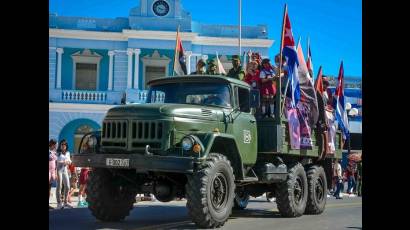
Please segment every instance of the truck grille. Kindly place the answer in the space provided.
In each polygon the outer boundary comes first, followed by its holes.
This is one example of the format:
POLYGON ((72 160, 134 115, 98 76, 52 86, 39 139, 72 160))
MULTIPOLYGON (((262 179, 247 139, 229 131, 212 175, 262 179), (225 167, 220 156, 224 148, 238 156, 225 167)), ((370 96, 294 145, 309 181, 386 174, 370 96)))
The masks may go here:
POLYGON ((151 148, 157 149, 161 148, 161 141, 163 134, 163 123, 160 121, 133 120, 131 123, 131 139, 132 147, 135 148, 145 148, 146 145, 149 144, 151 148))
POLYGON ((112 147, 121 147, 125 148, 126 147, 127 139, 128 121, 126 120, 107 120, 103 122, 102 135, 102 144, 103 146, 112 147))
POLYGON ((129 150, 139 148, 137 149, 145 148, 146 145, 150 145, 151 148, 156 149, 161 149, 161 142, 163 135, 163 123, 160 121, 134 120, 129 121, 127 120, 104 120, 102 130, 102 146, 107 147, 113 147, 128 148, 129 150), (128 147, 127 143, 130 143, 131 147, 128 147))

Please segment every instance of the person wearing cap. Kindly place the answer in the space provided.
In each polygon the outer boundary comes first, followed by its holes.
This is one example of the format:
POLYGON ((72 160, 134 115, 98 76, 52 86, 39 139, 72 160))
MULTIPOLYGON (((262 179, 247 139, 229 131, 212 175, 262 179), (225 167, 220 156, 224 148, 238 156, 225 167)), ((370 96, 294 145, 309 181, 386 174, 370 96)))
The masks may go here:
POLYGON ((241 80, 243 80, 245 76, 245 72, 242 68, 239 56, 237 55, 233 55, 232 58, 232 62, 233 68, 230 69, 227 75, 229 77, 241 80))
POLYGON ((215 60, 210 60, 208 63, 208 67, 206 73, 206 74, 211 75, 218 75, 217 70, 217 65, 215 60))
POLYGON ((205 69, 206 63, 201 59, 200 58, 196 65, 196 71, 191 73, 191 75, 201 75, 206 74, 205 69))
POLYGON ((262 67, 260 71, 261 86, 262 102, 262 114, 265 116, 274 117, 274 101, 276 93, 276 73, 273 67, 271 66, 270 61, 268 58, 266 58, 262 60, 262 67), (269 104, 269 108, 270 110, 269 112, 267 108, 269 104))

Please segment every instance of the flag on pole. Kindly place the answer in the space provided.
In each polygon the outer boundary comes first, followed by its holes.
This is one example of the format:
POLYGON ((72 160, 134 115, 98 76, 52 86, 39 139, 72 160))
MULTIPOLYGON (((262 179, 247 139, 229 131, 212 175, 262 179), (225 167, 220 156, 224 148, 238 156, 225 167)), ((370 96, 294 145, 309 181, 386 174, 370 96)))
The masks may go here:
POLYGON ((304 104, 303 109, 306 110, 305 114, 308 118, 308 124, 312 127, 317 123, 318 115, 319 117, 318 110, 318 106, 316 93, 313 81, 308 70, 304 57, 302 48, 300 40, 299 41, 297 49, 299 66, 298 68, 299 84, 300 88, 301 100, 300 101, 304 104))
POLYGON ((310 39, 308 39, 308 43, 307 58, 306 64, 309 72, 310 73, 312 78, 313 78, 313 66, 311 54, 310 41, 310 39))
POLYGON ((287 11, 286 11, 284 16, 285 18, 284 45, 283 43, 282 51, 287 60, 288 67, 289 87, 291 94, 291 107, 295 108, 297 104, 300 99, 300 91, 298 71, 299 62, 294 39, 291 28, 289 17, 287 11))
POLYGON ((323 86, 322 69, 322 65, 321 67, 320 65, 319 70, 315 83, 315 87, 316 91, 320 93, 320 95, 323 95, 324 90, 323 86))
POLYGON ((175 50, 174 61, 173 72, 177 75, 182 76, 180 75, 185 75, 187 74, 186 59, 185 61, 184 51, 182 46, 182 42, 179 33, 179 26, 178 28, 176 38, 176 45, 175 50))
POLYGON ((344 139, 348 139, 349 138, 349 134, 347 113, 345 109, 344 90, 344 76, 343 61, 342 61, 340 66, 338 78, 338 83, 336 89, 334 104, 334 108, 336 108, 336 119, 343 133, 343 137, 344 139))
POLYGON ((226 75, 226 73, 222 64, 219 59, 218 54, 218 52, 216 52, 217 66, 217 73, 221 75, 224 74, 222 75, 226 75))

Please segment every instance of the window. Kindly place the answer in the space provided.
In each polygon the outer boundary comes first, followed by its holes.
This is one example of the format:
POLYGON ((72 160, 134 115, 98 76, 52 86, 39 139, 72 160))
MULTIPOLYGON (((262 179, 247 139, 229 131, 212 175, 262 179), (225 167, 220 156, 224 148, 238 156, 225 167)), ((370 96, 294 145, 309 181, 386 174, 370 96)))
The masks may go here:
POLYGON ((249 90, 245 88, 236 87, 237 91, 238 99, 238 103, 241 112, 245 112, 249 113, 250 111, 249 94, 249 90))
POLYGON ((159 100, 164 103, 191 104, 224 107, 231 107, 230 92, 228 85, 219 83, 220 82, 208 83, 181 82, 179 83, 168 83, 160 85, 156 85, 151 87, 147 98, 147 103, 154 103, 159 100))
POLYGON ((98 90, 99 86, 99 67, 102 56, 95 52, 88 49, 84 49, 83 51, 79 51, 71 55, 73 62, 73 77, 72 88, 76 90, 98 90))
POLYGON ((146 67, 145 71, 146 75, 145 82, 145 87, 149 81, 163 77, 167 76, 166 75, 166 71, 165 67, 147 66, 146 67))
POLYGON ((81 63, 76 63, 76 72, 75 89, 80 90, 96 90, 97 84, 97 64, 81 63))

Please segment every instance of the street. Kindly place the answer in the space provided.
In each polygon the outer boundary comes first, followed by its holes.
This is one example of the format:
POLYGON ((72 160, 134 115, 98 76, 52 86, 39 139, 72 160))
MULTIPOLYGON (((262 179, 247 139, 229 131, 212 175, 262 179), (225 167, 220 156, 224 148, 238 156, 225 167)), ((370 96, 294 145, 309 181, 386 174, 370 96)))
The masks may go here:
MULTIPOLYGON (((345 196, 343 200, 337 200, 332 197, 327 199, 327 203, 325 211, 320 215, 304 215, 298 218, 285 218, 281 217, 276 207, 276 203, 267 202, 265 196, 257 198, 252 198, 249 202, 248 206, 245 210, 239 211, 234 211, 222 229, 230 229, 234 230, 249 229, 276 229, 287 230, 306 229, 323 230, 362 229, 362 197, 349 197, 345 196)), ((135 204, 133 209, 128 217, 124 221, 113 223, 102 222, 95 219, 87 208, 77 208, 49 211, 49 229, 61 230, 70 229, 82 230, 83 229, 196 229, 196 226, 189 219, 185 205, 187 201, 174 201, 167 203, 144 201, 135 204)))

